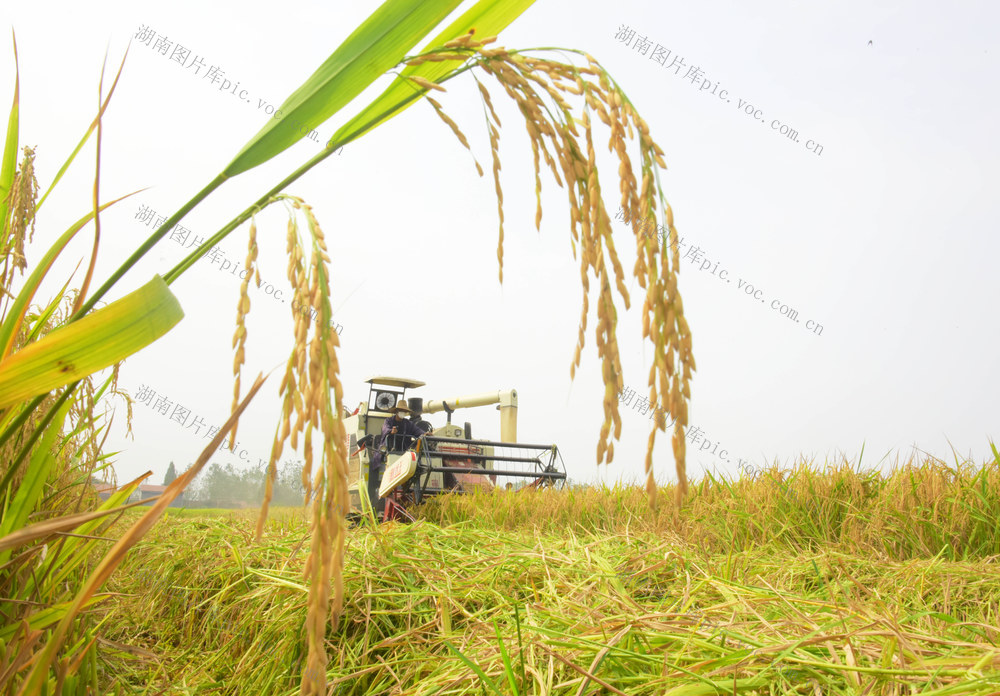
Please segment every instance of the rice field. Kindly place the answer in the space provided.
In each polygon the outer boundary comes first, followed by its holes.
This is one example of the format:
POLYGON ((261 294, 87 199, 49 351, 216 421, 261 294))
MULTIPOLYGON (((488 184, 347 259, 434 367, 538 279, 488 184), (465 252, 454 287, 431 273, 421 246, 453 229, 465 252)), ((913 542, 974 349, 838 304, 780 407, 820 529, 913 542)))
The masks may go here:
MULTIPOLYGON (((651 464, 656 440, 671 415, 678 505, 686 491, 684 429, 695 359, 678 283, 680 258, 634 229, 636 261, 626 276, 601 187, 618 177, 618 207, 632 219, 660 219, 673 231, 673 215, 657 172, 666 168, 665 153, 624 89, 591 54, 576 48, 516 49, 498 45, 498 37, 534 0, 470 2, 457 16, 459 0, 384 0, 288 97, 222 170, 204 169, 184 200, 106 277, 97 272, 102 213, 137 191, 100 192, 105 116, 126 64, 124 51, 115 74, 100 72, 98 108, 74 151, 38 169, 57 172, 44 188, 36 178, 35 149, 21 143, 21 97, 16 40, 12 44, 13 93, 0 165, 0 288, 7 297, 0 312, 0 669, 0 691, 25 696, 108 693, 290 693, 325 694, 330 671, 335 691, 566 690, 579 667, 535 650, 552 650, 539 606, 566 613, 555 599, 590 568, 590 553, 569 580, 545 564, 546 554, 576 540, 526 524, 501 534, 498 527, 424 521, 410 528, 359 529, 351 535, 350 598, 344 589, 348 461, 337 332, 332 330, 332 258, 313 206, 288 188, 346 144, 354 144, 423 98, 471 154, 472 148, 459 124, 428 91, 447 92, 453 79, 474 80, 486 119, 497 205, 497 279, 503 284, 504 218, 500 152, 501 124, 491 93, 508 97, 524 119, 534 156, 535 228, 541 232, 543 170, 569 194, 570 236, 584 294, 571 378, 579 368, 586 339, 593 276, 596 320, 590 324, 605 390, 596 461, 611 464, 622 426, 615 393, 623 388, 614 294, 630 307, 626 277, 635 277, 644 291, 642 336, 657 353, 650 374, 649 403, 660 405, 647 444, 647 494, 651 507, 657 491, 651 464), (103 451, 115 412, 108 402, 121 398, 129 433, 134 400, 117 384, 121 363, 175 329, 185 312, 170 286, 233 233, 246 231, 247 248, 230 348, 233 352, 232 411, 188 469, 175 477, 145 513, 127 512, 129 496, 151 472, 119 483, 112 453, 103 451), (241 417, 267 379, 247 362, 251 277, 260 286, 259 255, 273 255, 272 241, 284 248, 294 327, 283 341, 289 356, 277 389, 281 403, 260 516, 251 534, 246 516, 178 515, 146 537, 216 452, 237 440, 241 417), (337 115, 339 124, 323 151, 285 172, 271 171, 252 205, 225 209, 226 222, 171 268, 161 267, 146 284, 127 290, 125 277, 193 211, 239 175, 271 164, 306 135, 297 125, 318 126, 337 115), (94 136, 93 200, 65 231, 40 218, 46 251, 25 255, 34 238, 36 214, 94 136), (435 576, 442 562, 475 571, 481 545, 505 560, 516 549, 537 548, 546 583, 528 593, 509 568, 477 591, 478 575, 435 576), (313 506, 308 523, 296 512, 271 524, 261 545, 281 452, 287 447, 303 454, 302 484, 313 506), (262 230, 258 247, 257 216, 275 204, 289 216, 284 238, 262 230), (79 244, 89 260, 81 277, 63 276, 56 258, 79 244), (605 136, 618 171, 600 181, 597 153, 605 136), (483 653, 475 639, 483 616, 495 634, 497 653, 483 653), (356 101, 368 87, 390 72, 395 77, 371 102, 356 101), (479 606, 501 590, 512 602, 479 606), (353 601, 351 619, 339 624, 346 598, 353 601), (440 614, 438 631, 429 629, 431 605, 440 614), (513 610, 518 649, 512 649, 509 609, 513 610), (93 244, 77 235, 93 222, 93 244), (391 548, 392 564, 378 555, 391 548)), ((587 672, 580 692, 605 679, 587 672)), ((210 343, 217 338, 213 328, 191 334, 210 343)), ((602 539, 596 527, 585 532, 585 545, 602 539)), ((461 515, 461 509, 439 508, 435 514, 461 515)), ((477 174, 486 173, 473 152, 477 174)), ((573 545, 560 553, 576 558, 573 545)))
MULTIPOLYGON (((678 694, 1000 694, 1000 458, 984 465, 913 460, 884 473, 859 471, 845 462, 827 467, 804 462, 789 470, 769 469, 752 481, 709 478, 692 484, 680 514, 668 503, 651 512, 644 487, 483 494, 441 498, 423 507, 415 524, 362 525, 349 531, 345 556, 345 610, 338 629, 326 635, 330 695, 414 694, 678 694)), ((297 694, 303 669, 308 588, 301 574, 310 543, 308 512, 286 508, 272 511, 261 544, 254 543, 255 512, 171 511, 131 552, 92 611, 103 621, 98 673, 102 694, 297 694)), ((661 501, 672 501, 672 490, 662 490, 661 501)))

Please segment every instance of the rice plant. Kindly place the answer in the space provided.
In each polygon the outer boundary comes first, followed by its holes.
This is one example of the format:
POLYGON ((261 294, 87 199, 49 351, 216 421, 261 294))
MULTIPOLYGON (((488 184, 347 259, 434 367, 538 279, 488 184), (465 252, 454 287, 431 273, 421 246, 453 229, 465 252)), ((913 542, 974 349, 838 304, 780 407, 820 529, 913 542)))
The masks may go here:
MULTIPOLYGON (((2 608, 0 686, 20 694, 94 692, 95 650, 103 638, 88 616, 99 600, 98 591, 228 435, 233 443, 240 414, 264 383, 261 376, 244 393, 242 369, 246 357, 249 271, 255 269, 259 240, 253 216, 268 205, 289 205, 288 274, 297 302, 315 309, 311 325, 304 312, 296 314, 290 356, 280 388, 284 406, 269 465, 271 482, 284 445, 304 448, 306 500, 312 500, 309 553, 300 573, 308 592, 304 662, 299 678, 301 695, 326 693, 328 623, 337 631, 344 604, 346 472, 336 333, 330 330, 329 258, 321 228, 307 203, 285 191, 296 179, 336 152, 424 98, 467 147, 462 130, 427 93, 462 75, 489 77, 519 107, 531 138, 540 226, 541 160, 568 194, 574 254, 580 254, 583 301, 581 327, 570 374, 575 374, 584 347, 591 274, 598 285, 595 342, 602 363, 605 419, 597 443, 597 461, 611 463, 621 428, 617 395, 622 387, 611 276, 627 308, 630 302, 598 176, 592 114, 610 128, 608 147, 618 157, 620 204, 634 220, 662 217, 673 233, 672 215, 657 178, 664 154, 621 87, 587 53, 491 48, 500 31, 532 4, 532 0, 479 0, 432 39, 427 36, 460 4, 460 0, 386 0, 282 103, 283 120, 271 119, 234 157, 228 166, 180 207, 96 289, 92 287, 101 237, 101 212, 130 194, 106 201, 100 188, 102 121, 117 85, 121 67, 105 96, 101 74, 99 112, 40 199, 34 175, 34 152, 26 149, 18 168, 19 81, 16 86, 0 166, 0 247, 5 252, 0 284, 4 292, 0 337, 0 450, 3 454, 0 530, 2 608), (206 252, 249 221, 247 275, 239 294, 234 337, 234 391, 231 417, 194 464, 174 480, 152 508, 110 537, 108 533, 136 479, 99 506, 87 494, 91 474, 107 463, 97 440, 108 424, 92 416, 95 403, 115 392, 116 365, 170 331, 184 314, 169 286, 206 252), (279 181, 179 264, 105 307, 96 307, 180 220, 230 179, 271 160, 349 104, 378 77, 393 69, 400 71, 387 89, 342 126, 322 151, 279 181), (93 207, 57 239, 26 278, 25 243, 30 244, 36 214, 92 137, 95 145, 93 207), (93 222, 90 260, 79 287, 69 290, 73 279, 57 279, 61 293, 44 307, 35 303, 54 261, 93 222), (639 140, 638 181, 627 148, 627 140, 639 140), (112 374, 98 387, 91 376, 109 368, 112 374), (568 54, 584 58, 586 65, 555 59, 568 54), (96 550, 97 541, 114 542, 104 554, 96 550), (69 311, 55 312, 70 297, 69 311), (300 240, 301 219, 309 237, 300 240)), ((664 431, 666 411, 677 421, 672 438, 678 478, 677 507, 686 489, 684 435, 694 358, 677 282, 678 260, 636 229, 635 274, 644 290, 643 333, 654 346, 656 358, 649 377, 650 400, 663 408, 649 439, 646 463, 648 503, 656 507, 652 454, 657 430, 664 431)), ((499 213, 498 274, 503 279, 503 196, 499 186, 499 122, 488 87, 478 84, 486 111, 499 213)), ((272 488, 269 483, 254 536, 262 544, 272 488)))

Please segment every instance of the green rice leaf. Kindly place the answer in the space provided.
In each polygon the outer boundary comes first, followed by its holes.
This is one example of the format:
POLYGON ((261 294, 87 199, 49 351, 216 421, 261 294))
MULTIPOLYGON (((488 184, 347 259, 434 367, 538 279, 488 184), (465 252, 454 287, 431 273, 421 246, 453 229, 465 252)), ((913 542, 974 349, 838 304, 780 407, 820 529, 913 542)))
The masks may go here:
POLYGON ((101 118, 106 110, 115 90, 122 72, 128 52, 127 48, 117 73, 108 93, 100 107, 99 112, 81 138, 77 145, 57 172, 48 188, 37 203, 36 210, 41 208, 47 198, 52 192, 72 163, 96 129, 101 118))
MULTIPOLYGON (((413 104, 424 91, 407 77, 418 76, 435 83, 462 65, 463 61, 453 61, 429 62, 406 67, 391 85, 375 100, 335 133, 331 141, 337 143, 347 139, 353 140, 400 113, 413 104)), ((425 46, 419 53, 424 53, 462 36, 475 29, 475 37, 484 38, 498 34, 533 4, 535 0, 480 0, 425 46)))
POLYGON ((503 663, 506 676, 512 693, 516 696, 520 696, 512 666, 511 660, 504 644, 498 622, 495 618, 493 621, 495 632, 503 663))
MULTIPOLYGON (((22 528, 37 505, 56 459, 52 450, 54 444, 61 433, 71 402, 67 400, 59 410, 33 451, 24 478, 18 486, 12 505, 5 513, 0 526, 0 539, 13 532, 22 528)), ((0 566, 9 560, 12 548, 0 552, 0 566)))
POLYGON ((482 669, 463 654, 448 641, 446 639, 445 643, 449 649, 453 652, 471 669, 477 674, 483 684, 489 687, 492 691, 500 696, 504 696, 503 692, 499 689, 495 683, 484 673, 482 669))
POLYGON ((251 139, 223 172, 223 176, 231 177, 250 169, 274 157, 295 143, 346 105, 386 71, 397 65, 410 49, 459 5, 461 0, 387 0, 359 26, 309 78, 282 103, 268 123, 251 139))
POLYGON ((49 334, 15 353, 0 363, 0 409, 9 406, 77 380, 94 372, 111 366, 160 338, 184 316, 177 300, 160 277, 156 276, 149 283, 115 302, 49 334))
POLYGON ((5 239, 7 234, 9 206, 7 200, 14 179, 19 135, 19 72, 17 58, 16 39, 14 39, 15 79, 14 97, 9 117, 6 137, 3 149, 2 161, 0 161, 0 239, 5 239))
MULTIPOLYGON (((43 255, 9 307, 0 329, 0 360, 7 358, 13 347, 13 343, 36 292, 56 259, 74 237, 93 217, 92 211, 79 219, 56 240, 43 255)), ((127 197, 123 196, 101 206, 99 210, 102 211, 127 197)))

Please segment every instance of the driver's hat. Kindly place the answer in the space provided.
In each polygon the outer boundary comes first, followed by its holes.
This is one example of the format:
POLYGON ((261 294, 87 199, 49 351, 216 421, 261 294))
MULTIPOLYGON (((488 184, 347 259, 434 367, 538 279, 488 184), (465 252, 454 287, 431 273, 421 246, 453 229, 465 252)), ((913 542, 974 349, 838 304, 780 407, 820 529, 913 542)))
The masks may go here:
POLYGON ((404 399, 400 399, 395 407, 391 409, 391 413, 397 413, 400 411, 404 411, 407 413, 412 413, 411 409, 408 407, 407 403, 404 399))

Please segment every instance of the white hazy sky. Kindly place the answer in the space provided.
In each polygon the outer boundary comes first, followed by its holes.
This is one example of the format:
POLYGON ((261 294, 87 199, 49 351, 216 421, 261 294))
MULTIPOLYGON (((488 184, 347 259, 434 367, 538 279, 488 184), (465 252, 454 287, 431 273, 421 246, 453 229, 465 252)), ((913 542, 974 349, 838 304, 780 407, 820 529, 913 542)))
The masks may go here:
MULTIPOLYGON (((996 264, 1000 177, 998 7, 988 2, 613 2, 541 0, 501 35, 507 47, 562 46, 587 50, 606 66, 641 112, 666 154, 665 187, 679 233, 713 263, 706 271, 686 261, 679 282, 698 360, 689 420, 712 445, 688 442, 688 472, 696 479, 710 469, 737 475, 737 462, 857 457, 864 444, 864 465, 921 449, 951 461, 953 452, 982 461, 1000 430, 996 264), (680 75, 615 37, 622 24, 685 61, 680 75), (710 82, 704 90, 683 75, 696 66, 710 82), (798 323, 770 308, 775 299, 798 312, 798 323), (776 120, 799 132, 797 144, 772 127, 776 120)), ((492 179, 477 177, 470 157, 427 104, 418 104, 317 167, 287 190, 313 205, 330 244, 346 401, 353 407, 368 394, 363 380, 374 374, 402 374, 428 383, 415 394, 429 400, 515 387, 520 394, 519 440, 558 443, 573 479, 640 479, 650 420, 626 406, 614 464, 604 471, 594 466, 603 386, 590 322, 582 369, 569 380, 581 302, 578 262, 571 255, 565 192, 543 178, 545 218, 536 233, 530 151, 518 112, 495 90, 504 126, 501 136, 506 222, 505 283, 497 283, 497 215, 492 179)), ((4 4, 0 19, 17 32, 20 64, 22 144, 36 146, 38 179, 45 189, 94 116, 103 52, 112 76, 130 39, 143 25, 205 60, 199 75, 135 40, 105 122, 101 175, 104 200, 149 186, 102 216, 101 281, 153 230, 135 219, 141 205, 167 217, 214 177, 267 119, 265 104, 279 105, 376 6, 375 2, 171 2, 61 2, 4 4), (202 77, 213 64, 248 94, 244 101, 202 77)), ((231 338, 240 281, 204 259, 172 286, 187 316, 169 335, 127 361, 120 384, 134 394, 143 385, 215 426, 224 420, 231 401, 231 338)), ((157 484, 169 460, 187 466, 208 440, 139 404, 132 439, 123 438, 122 409, 107 448, 118 451, 119 481, 152 469, 157 484)), ((228 183, 181 223, 203 240, 321 147, 307 139, 271 162, 228 183)), ((253 288, 246 375, 282 366, 292 343, 289 306, 253 288)), ((90 205, 94 151, 91 143, 40 214, 31 260, 90 205)), ((475 86, 466 78, 452 81, 442 100, 488 170, 489 147, 475 86)), ((277 417, 279 369, 247 413, 238 439, 254 460, 267 457, 277 417)), ((653 353, 641 338, 639 307, 620 308, 619 337, 627 386, 643 393, 653 353)), ((258 217, 262 277, 286 294, 283 210, 275 207, 258 217)), ((166 238, 121 282, 116 298, 172 267, 187 252, 166 238)), ((499 437, 497 411, 487 408, 455 414, 481 437, 499 437)), ((385 78, 318 130, 322 142, 389 82, 385 78)), ((51 280, 53 293, 91 248, 88 227, 51 280)), ((6 40, 0 77, 0 113, 5 113, 14 86, 13 51, 6 40)), ((660 481, 674 479, 669 439, 661 435, 654 459, 660 481)), ((221 245, 225 257, 241 262, 246 248, 246 225, 221 245)), ((631 231, 617 223, 626 271, 633 265, 631 231)), ((603 163, 605 192, 617 191, 614 160, 603 163)), ((214 459, 247 467, 227 451, 214 459)))

